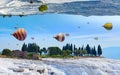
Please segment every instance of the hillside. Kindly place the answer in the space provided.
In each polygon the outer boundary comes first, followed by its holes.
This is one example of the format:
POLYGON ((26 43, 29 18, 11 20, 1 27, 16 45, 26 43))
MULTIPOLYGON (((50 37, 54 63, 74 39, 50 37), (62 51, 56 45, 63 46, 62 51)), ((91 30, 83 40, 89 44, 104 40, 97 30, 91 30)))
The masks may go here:
POLYGON ((92 58, 76 59, 62 59, 48 58, 44 58, 43 61, 30 60, 20 59, 1 58, 0 59, 0 64, 1 66, 0 71, 0 75, 53 75, 51 74, 56 75, 120 75, 120 60, 116 60, 101 58, 92 58))

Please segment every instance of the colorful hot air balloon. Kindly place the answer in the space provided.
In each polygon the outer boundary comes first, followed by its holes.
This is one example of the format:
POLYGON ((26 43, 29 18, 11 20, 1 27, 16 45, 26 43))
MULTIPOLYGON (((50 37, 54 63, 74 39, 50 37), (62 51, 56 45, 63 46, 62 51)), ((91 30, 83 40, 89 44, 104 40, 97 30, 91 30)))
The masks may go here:
POLYGON ((20 44, 15 44, 18 46, 20 44))
POLYGON ((20 27, 15 26, 14 29, 18 29, 20 27))
POLYGON ((55 36, 53 37, 58 41, 63 42, 65 39, 65 37, 63 33, 60 33, 55 36))
POLYGON ((111 30, 113 27, 112 23, 107 23, 102 26, 107 30, 111 30))
POLYGON ((30 38, 33 40, 36 38, 32 37, 30 38))
POLYGON ((24 28, 19 28, 19 29, 15 31, 12 35, 17 39, 20 41, 26 40, 25 39, 27 35, 26 32, 24 28))
POLYGON ((64 34, 67 36, 69 36, 69 33, 64 34))
POLYGON ((31 5, 33 2, 34 1, 30 0, 31 5))
POLYGON ((94 37, 95 40, 98 40, 98 37, 94 37))
POLYGON ((87 24, 90 24, 88 21, 87 24))
POLYGON ((80 28, 80 26, 77 27, 80 28))

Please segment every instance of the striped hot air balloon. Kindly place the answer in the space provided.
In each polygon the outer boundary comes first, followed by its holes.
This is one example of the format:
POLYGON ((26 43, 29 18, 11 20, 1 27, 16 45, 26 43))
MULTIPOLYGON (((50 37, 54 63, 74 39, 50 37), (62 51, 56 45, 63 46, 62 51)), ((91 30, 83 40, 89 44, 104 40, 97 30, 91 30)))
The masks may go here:
POLYGON ((60 33, 55 36, 53 37, 58 41, 63 42, 65 39, 65 37, 63 33, 60 33))
POLYGON ((26 32, 24 28, 19 28, 19 29, 15 31, 12 35, 17 39, 20 41, 26 40, 25 39, 27 35, 26 32))

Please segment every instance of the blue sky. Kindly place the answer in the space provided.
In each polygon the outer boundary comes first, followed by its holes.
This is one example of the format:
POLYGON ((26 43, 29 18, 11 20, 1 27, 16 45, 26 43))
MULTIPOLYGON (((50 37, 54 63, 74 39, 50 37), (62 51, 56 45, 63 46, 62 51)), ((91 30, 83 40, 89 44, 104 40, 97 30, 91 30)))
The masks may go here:
POLYGON ((14 16, 10 18, 8 17, 2 18, 4 17, 0 17, 0 42, 1 40, 0 46, 0 50, 7 48, 14 50, 15 49, 21 49, 21 47, 24 42, 26 43, 30 43, 34 42, 38 44, 42 49, 42 47, 57 46, 61 47, 67 43, 71 43, 76 44, 77 47, 80 46, 88 44, 90 44, 90 46, 96 46, 100 43, 103 48, 110 47, 120 47, 120 26, 119 24, 120 16, 91 16, 87 17, 79 15, 75 15, 57 14, 46 14, 42 15, 38 15, 26 16, 21 18, 18 16, 14 16), (14 32, 16 29, 13 27, 25 28, 27 32, 27 38, 23 41, 19 41, 12 36, 10 34, 14 32), (70 35, 68 38, 67 36, 64 42, 60 42, 56 41, 53 37, 55 35, 59 33, 69 33, 70 35), (102 26, 107 22, 111 22, 113 24, 113 28, 111 31, 105 30, 102 26), (99 39, 98 41, 94 40, 94 37, 98 37, 99 39), (31 41, 31 37, 33 37, 36 39, 32 40, 31 41), (19 44, 18 46, 15 44, 19 44), (81 28, 78 28, 79 27, 81 28))

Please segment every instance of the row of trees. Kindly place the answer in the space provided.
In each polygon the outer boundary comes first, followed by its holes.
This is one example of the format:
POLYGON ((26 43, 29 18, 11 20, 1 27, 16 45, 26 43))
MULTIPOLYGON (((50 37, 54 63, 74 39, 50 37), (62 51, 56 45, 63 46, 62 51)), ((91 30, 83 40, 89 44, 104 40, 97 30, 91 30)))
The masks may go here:
POLYGON ((82 56, 86 54, 88 56, 97 56, 98 54, 98 56, 102 55, 102 49, 100 45, 98 45, 97 52, 95 46, 93 48, 89 46, 89 45, 88 43, 86 47, 84 47, 84 46, 76 48, 76 46, 72 44, 66 44, 66 46, 63 46, 62 50, 68 50, 72 53, 70 54, 74 53, 74 56, 82 56))
POLYGON ((24 43, 21 50, 23 51, 32 52, 37 52, 35 53, 40 52, 40 47, 35 43, 28 43, 28 45, 24 43))
POLYGON ((94 47, 90 47, 88 43, 85 48, 84 46, 76 48, 76 46, 72 44, 67 44, 64 46, 63 47, 61 50, 59 47, 51 47, 45 48, 45 47, 41 49, 40 48, 36 43, 29 43, 28 45, 24 43, 22 47, 22 51, 32 52, 41 53, 39 54, 43 53, 50 56, 60 55, 63 56, 98 56, 102 55, 102 49, 100 45, 99 44, 96 51, 95 45, 94 47))

